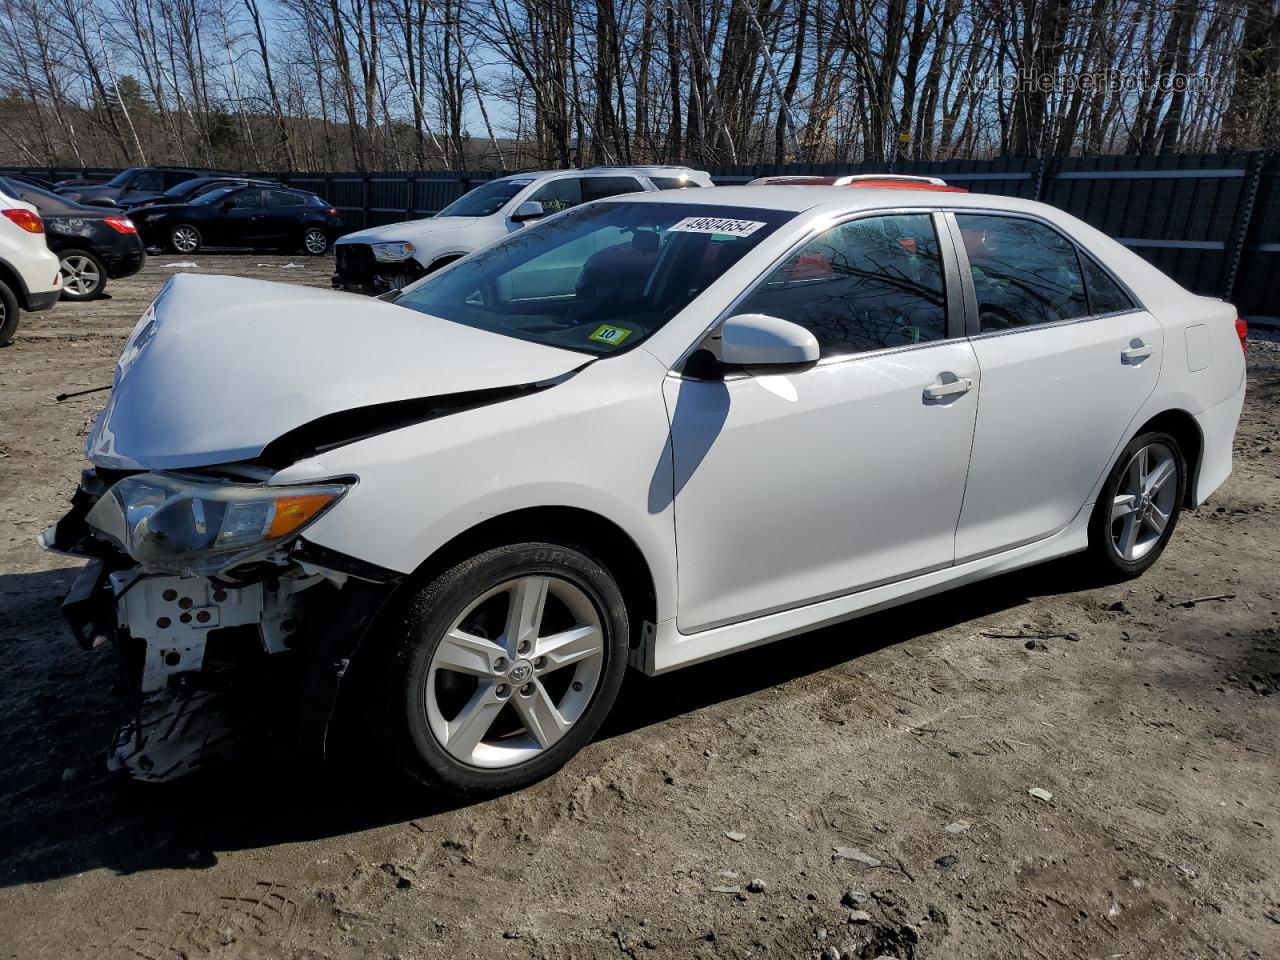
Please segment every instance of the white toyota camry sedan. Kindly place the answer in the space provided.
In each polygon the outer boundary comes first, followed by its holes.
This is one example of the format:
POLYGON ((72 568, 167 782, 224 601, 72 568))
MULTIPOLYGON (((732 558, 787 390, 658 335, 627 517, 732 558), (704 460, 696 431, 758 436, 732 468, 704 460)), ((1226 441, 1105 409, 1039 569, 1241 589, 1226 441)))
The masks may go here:
POLYGON ((614 702, 628 667, 653 675, 785 637, 986 577, 1079 551, 1100 577, 1136 577, 1161 555, 1182 510, 1202 503, 1227 477, 1245 383, 1243 327, 1231 305, 1192 294, 1100 232, 1050 206, 1003 197, 917 190, 766 186, 636 195, 584 204, 518 232, 382 300, 243 279, 177 275, 142 317, 119 360, 112 392, 87 441, 88 468, 64 518, 41 537, 47 547, 91 558, 64 607, 81 644, 116 646, 132 688, 131 707, 108 761, 142 779, 165 780, 209 761, 233 744, 239 697, 252 688, 297 708, 251 735, 321 748, 339 693, 360 695, 367 735, 426 784, 469 795, 518 788, 556 770, 591 738, 614 702))

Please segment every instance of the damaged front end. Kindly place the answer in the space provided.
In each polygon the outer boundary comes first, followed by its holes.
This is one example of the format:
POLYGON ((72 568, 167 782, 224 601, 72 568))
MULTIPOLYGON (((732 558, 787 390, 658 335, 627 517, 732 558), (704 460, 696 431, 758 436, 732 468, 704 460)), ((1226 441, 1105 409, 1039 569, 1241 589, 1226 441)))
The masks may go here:
POLYGON ((398 575, 308 543, 300 533, 344 495, 350 481, 296 487, 268 485, 255 466, 176 474, 86 470, 68 514, 39 538, 45 548, 89 559, 64 602, 63 613, 85 650, 110 644, 116 651, 130 715, 114 736, 107 765, 142 780, 166 781, 238 752, 247 734, 262 740, 261 730, 245 729, 246 714, 273 714, 270 742, 291 727, 305 752, 321 753, 340 683, 359 640, 398 582, 398 575))

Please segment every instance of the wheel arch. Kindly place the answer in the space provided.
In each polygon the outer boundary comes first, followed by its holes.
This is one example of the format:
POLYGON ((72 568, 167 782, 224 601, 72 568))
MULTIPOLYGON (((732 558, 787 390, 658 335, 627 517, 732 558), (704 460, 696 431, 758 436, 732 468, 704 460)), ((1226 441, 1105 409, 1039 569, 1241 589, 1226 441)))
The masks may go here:
POLYGON ((1195 491, 1204 450, 1204 439, 1199 425, 1190 413, 1180 408, 1171 408, 1152 416, 1133 433, 1134 438, 1146 432, 1159 431, 1166 432, 1176 439, 1187 463, 1188 473, 1183 505, 1188 508, 1195 508, 1195 491))
POLYGON ((0 281, 6 285, 18 300, 20 307, 24 306, 29 291, 25 282, 17 271, 5 260, 0 257, 0 281))
POLYGON ((632 627, 630 642, 633 648, 641 643, 645 623, 655 623, 657 606, 656 584, 650 564, 633 538, 617 523, 594 511, 572 506, 538 506, 519 509, 487 519, 458 534, 435 550, 406 578, 397 592, 405 596, 450 567, 485 550, 511 543, 542 539, 580 546, 607 568, 617 581, 627 607, 632 627))
POLYGON ((440 255, 434 258, 425 268, 424 275, 430 274, 458 260, 467 255, 467 252, 454 252, 440 255))

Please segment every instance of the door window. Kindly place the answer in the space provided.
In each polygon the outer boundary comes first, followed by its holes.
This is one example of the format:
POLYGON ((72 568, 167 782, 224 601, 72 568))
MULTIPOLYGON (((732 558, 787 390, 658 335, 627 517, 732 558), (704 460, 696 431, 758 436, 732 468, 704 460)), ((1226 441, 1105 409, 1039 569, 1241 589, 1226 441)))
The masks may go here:
POLYGON ((527 200, 540 202, 545 213, 549 215, 579 205, 582 201, 581 180, 570 177, 551 181, 536 190, 527 200))
POLYGON ((627 193, 640 192, 642 188, 638 181, 632 177, 584 177, 582 181, 582 188, 583 202, 614 196, 627 193))
POLYGON ((1074 244, 1061 234, 1044 224, 1028 219, 987 215, 956 214, 956 218, 968 256, 978 309, 979 332, 989 332, 1087 317, 1090 312, 1079 260, 1074 244))
POLYGON ((141 171, 129 183, 128 189, 133 190, 162 191, 165 189, 164 174, 160 171, 141 171))
POLYGON ((1088 295, 1090 315, 1098 315, 1122 312, 1134 309, 1134 302, 1112 277, 1087 255, 1081 254, 1080 258, 1088 295))
POLYGON ((823 358, 946 339, 946 307, 945 284, 937 237, 930 214, 916 214, 861 218, 832 228, 790 256, 736 309, 736 313, 761 313, 792 321, 814 332, 823 358))
POLYGON ((262 200, 261 191, 257 190, 244 190, 231 195, 228 199, 232 204, 234 209, 257 209, 262 207, 262 200))
POLYGON ((304 206, 304 199, 299 195, 282 191, 273 191, 269 191, 269 204, 273 207, 300 207, 304 206))

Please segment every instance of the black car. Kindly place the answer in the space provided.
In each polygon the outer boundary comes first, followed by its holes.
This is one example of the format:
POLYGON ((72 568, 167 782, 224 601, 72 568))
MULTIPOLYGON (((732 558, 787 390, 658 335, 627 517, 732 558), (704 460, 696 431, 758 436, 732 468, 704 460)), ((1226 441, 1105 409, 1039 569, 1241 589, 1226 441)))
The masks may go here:
POLYGON ((146 244, 164 247, 176 253, 190 255, 207 246, 220 246, 299 250, 310 255, 323 255, 341 231, 341 221, 335 209, 317 195, 304 191, 286 188, 230 186, 211 191, 186 204, 161 204, 140 209, 132 216, 146 244))
POLYGON ((124 206, 160 195, 169 188, 196 178, 226 174, 221 171, 198 168, 174 167, 140 167, 124 170, 103 185, 59 187, 58 192, 76 202, 89 203, 110 201, 120 206, 124 206))
POLYGON ((145 250, 135 225, 122 212, 74 203, 65 197, 12 178, 0 177, 0 190, 35 206, 44 222, 46 244, 61 260, 62 299, 73 301, 89 300, 101 296, 109 279, 118 279, 137 273, 145 263, 145 250))
POLYGON ((136 201, 127 201, 127 208, 131 211, 161 204, 190 203, 202 195, 218 188, 230 186, 248 186, 281 187, 280 181, 256 178, 223 176, 212 176, 208 177, 198 177, 173 186, 160 195, 136 201))

